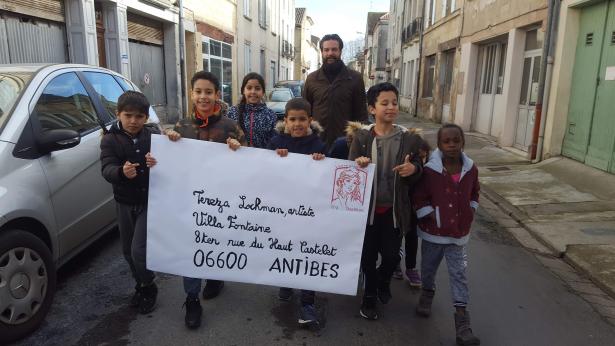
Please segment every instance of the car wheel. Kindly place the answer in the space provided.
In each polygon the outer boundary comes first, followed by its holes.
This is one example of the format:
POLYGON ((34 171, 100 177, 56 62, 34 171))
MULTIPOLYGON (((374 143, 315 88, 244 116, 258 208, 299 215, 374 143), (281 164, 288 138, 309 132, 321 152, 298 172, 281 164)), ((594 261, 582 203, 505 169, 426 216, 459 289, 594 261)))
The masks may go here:
POLYGON ((30 233, 20 230, 11 230, 0 233, 0 343, 13 341, 21 338, 36 330, 43 320, 50 308, 55 291, 56 272, 51 253, 49 249, 42 240, 30 233))

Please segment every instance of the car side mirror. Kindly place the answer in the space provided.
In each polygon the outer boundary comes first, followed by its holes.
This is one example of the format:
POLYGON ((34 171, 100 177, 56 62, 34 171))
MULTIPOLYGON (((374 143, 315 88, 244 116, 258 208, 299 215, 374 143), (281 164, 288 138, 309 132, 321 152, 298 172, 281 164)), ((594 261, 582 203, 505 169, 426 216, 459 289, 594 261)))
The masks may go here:
POLYGON ((42 133, 37 140, 37 144, 40 152, 45 153, 49 153, 55 151, 67 149, 75 146, 79 144, 81 139, 80 135, 77 131, 73 130, 65 129, 54 129, 52 130, 48 130, 42 133))

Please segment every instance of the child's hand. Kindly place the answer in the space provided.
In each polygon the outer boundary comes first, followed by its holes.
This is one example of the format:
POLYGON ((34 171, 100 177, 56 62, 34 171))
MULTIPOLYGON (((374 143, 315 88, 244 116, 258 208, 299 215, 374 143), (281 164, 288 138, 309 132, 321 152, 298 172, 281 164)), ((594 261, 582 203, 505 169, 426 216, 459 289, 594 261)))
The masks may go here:
POLYGON ((364 168, 368 166, 370 162, 370 159, 366 157, 362 156, 355 159, 355 162, 359 167, 364 168))
POLYGON ((288 154, 288 149, 276 149, 276 153, 281 157, 286 157, 288 154))
POLYGON ((319 161, 324 159, 325 157, 325 155, 321 153, 313 153, 312 156, 313 160, 315 160, 319 161))
POLYGON ((123 166, 123 173, 128 179, 132 179, 136 177, 137 175, 137 170, 136 170, 139 165, 139 163, 132 163, 128 161, 127 160, 123 166))
POLYGON ((179 140, 181 137, 181 135, 177 132, 173 130, 169 130, 165 131, 165 133, 170 140, 174 142, 179 140))
POLYGON ((404 162, 404 163, 393 168, 393 171, 397 172, 402 177, 407 177, 415 173, 416 171, 416 167, 411 163, 410 162, 410 155, 406 155, 404 162))
POLYGON ((157 164, 157 160, 152 156, 150 152, 148 152, 145 156, 146 161, 146 165, 149 169, 157 164))
POLYGON ((228 137, 230 138, 227 138, 226 142, 231 150, 235 151, 241 147, 241 145, 239 141, 235 139, 228 137))

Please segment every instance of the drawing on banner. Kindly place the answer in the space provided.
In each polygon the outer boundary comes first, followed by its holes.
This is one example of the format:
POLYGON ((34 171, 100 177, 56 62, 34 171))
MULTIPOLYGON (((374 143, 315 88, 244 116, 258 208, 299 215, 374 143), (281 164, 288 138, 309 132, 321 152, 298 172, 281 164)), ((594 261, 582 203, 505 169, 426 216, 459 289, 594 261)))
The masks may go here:
POLYGON ((332 208, 350 211, 363 211, 366 189, 367 177, 368 175, 366 171, 355 167, 345 165, 343 166, 338 166, 335 171, 333 186, 333 191, 331 201, 332 208))

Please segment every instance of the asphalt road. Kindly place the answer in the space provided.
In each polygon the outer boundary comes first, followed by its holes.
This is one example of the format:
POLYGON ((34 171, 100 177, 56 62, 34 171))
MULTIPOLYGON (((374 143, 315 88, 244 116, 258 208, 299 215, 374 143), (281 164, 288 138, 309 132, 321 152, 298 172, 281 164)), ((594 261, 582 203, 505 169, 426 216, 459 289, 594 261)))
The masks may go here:
MULTIPOLYGON (((129 271, 121 255, 118 233, 111 233, 60 270, 57 296, 43 327, 30 337, 21 341, 18 345, 258 345, 264 344, 295 345, 341 344, 356 345, 455 345, 453 315, 445 266, 440 267, 437 292, 431 319, 415 317, 414 308, 418 299, 418 291, 413 290, 403 281, 393 281, 394 299, 387 306, 380 306, 381 318, 377 321, 367 321, 358 316, 360 297, 323 294, 317 295, 317 307, 323 318, 320 330, 299 329, 296 323, 298 299, 290 303, 277 301, 277 288, 228 282, 222 294, 214 300, 204 302, 204 325, 196 331, 187 330, 183 324, 184 311, 182 307, 184 297, 180 279, 170 275, 159 275, 159 305, 151 315, 140 315, 127 305, 133 286, 129 271)), ((583 300, 496 224, 483 211, 479 211, 469 246, 469 275, 473 326, 483 345, 613 345, 615 330, 583 300)))

